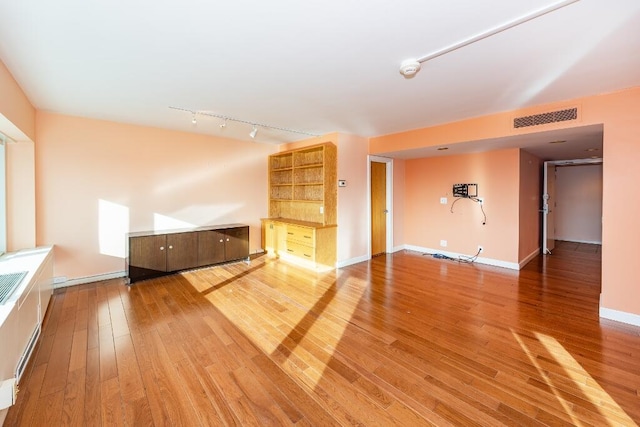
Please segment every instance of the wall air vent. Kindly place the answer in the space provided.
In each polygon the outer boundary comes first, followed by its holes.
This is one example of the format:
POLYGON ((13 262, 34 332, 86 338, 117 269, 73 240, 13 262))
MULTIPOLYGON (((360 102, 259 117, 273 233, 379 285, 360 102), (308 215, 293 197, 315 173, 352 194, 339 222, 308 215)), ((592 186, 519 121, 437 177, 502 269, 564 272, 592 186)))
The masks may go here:
POLYGON ((514 118, 513 128, 520 128, 540 125, 573 120, 577 120, 577 108, 573 108, 562 110, 514 118))

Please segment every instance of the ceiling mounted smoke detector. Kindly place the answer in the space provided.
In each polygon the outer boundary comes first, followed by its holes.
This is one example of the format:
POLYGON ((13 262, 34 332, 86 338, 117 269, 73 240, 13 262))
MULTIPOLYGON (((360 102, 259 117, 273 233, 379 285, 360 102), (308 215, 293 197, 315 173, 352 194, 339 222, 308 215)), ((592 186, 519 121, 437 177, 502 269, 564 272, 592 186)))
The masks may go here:
POLYGON ((409 59, 402 62, 400 68, 400 73, 406 78, 411 78, 420 70, 421 66, 420 62, 415 59, 409 59))

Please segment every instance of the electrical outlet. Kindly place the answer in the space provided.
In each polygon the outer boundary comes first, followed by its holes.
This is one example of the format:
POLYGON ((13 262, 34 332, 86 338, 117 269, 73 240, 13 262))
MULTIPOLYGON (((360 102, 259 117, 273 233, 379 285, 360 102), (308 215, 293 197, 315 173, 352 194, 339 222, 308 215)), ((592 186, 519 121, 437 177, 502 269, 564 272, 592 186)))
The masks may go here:
POLYGON ((440 199, 440 203, 444 205, 446 205, 448 202, 447 197, 441 197, 440 199))
POLYGON ((59 284, 63 283, 67 281, 67 277, 65 276, 61 276, 57 277, 54 277, 53 279, 53 283, 55 284, 59 284))
POLYGON ((479 253, 483 252, 483 246, 479 245, 478 244, 478 249, 477 249, 479 253))
POLYGON ((320 214, 324 214, 324 207, 322 206, 320 206, 320 214))
POLYGON ((447 247, 447 240, 440 240, 440 246, 443 247, 447 247))
POLYGON ((480 204, 483 205, 484 201, 484 198, 480 197, 477 198, 477 199, 480 204))

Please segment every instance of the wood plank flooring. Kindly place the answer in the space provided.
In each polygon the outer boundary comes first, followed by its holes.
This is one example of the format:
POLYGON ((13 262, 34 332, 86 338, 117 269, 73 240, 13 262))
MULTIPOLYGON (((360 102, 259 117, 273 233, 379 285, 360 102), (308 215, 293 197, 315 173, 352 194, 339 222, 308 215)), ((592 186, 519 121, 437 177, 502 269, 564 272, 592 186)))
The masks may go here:
POLYGON ((320 275, 262 256, 251 261, 203 269, 125 286, 121 279, 62 289, 54 293, 37 350, 21 382, 18 403, 11 408, 4 425, 261 426, 399 425, 404 426, 580 425, 584 426, 635 425, 640 422, 640 328, 599 319, 600 255, 598 246, 559 242, 553 255, 538 257, 519 272, 487 266, 436 259, 413 252, 400 252, 320 275))

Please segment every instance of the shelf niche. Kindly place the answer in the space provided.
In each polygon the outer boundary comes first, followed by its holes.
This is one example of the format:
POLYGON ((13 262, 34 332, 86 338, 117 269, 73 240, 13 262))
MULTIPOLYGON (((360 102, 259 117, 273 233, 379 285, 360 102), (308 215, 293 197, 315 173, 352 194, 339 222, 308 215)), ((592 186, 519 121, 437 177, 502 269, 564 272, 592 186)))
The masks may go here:
POLYGON ((337 151, 335 145, 329 142, 320 144, 275 154, 269 156, 269 217, 317 223, 322 226, 337 224, 337 151))

